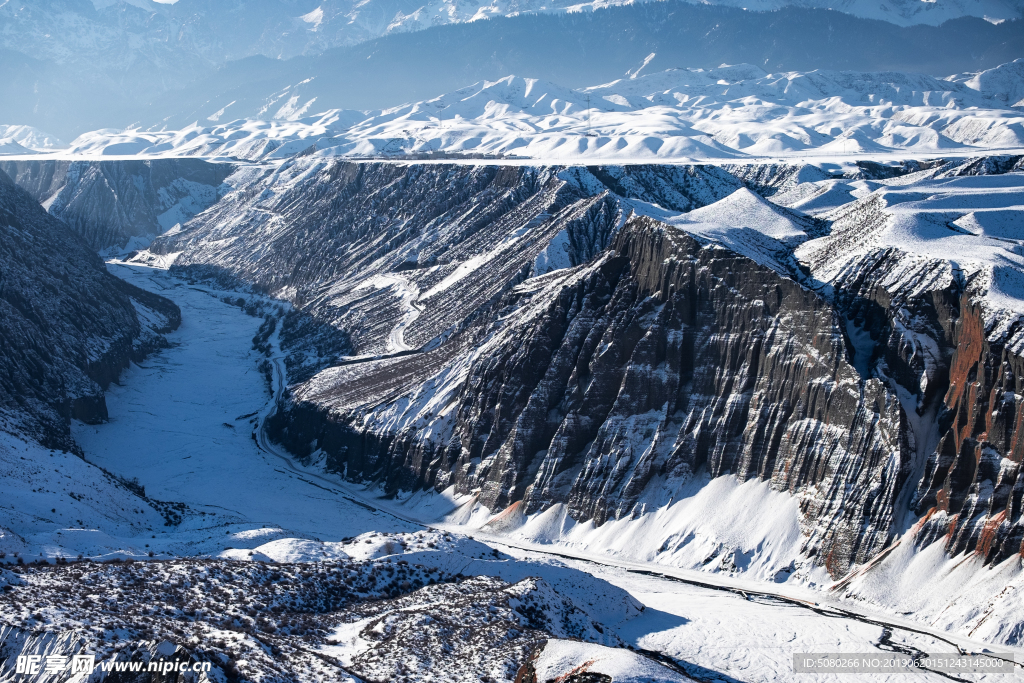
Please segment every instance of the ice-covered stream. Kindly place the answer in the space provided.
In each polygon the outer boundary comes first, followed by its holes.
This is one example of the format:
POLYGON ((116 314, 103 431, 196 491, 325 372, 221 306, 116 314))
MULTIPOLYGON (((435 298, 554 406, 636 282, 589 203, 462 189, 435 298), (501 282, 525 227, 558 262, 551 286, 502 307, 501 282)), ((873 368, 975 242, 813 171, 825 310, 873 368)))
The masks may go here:
POLYGON ((175 554, 212 553, 248 547, 284 536, 338 540, 371 530, 406 531, 414 527, 384 513, 372 513, 319 484, 285 470, 280 461, 260 449, 253 437, 256 421, 272 400, 258 366, 259 356, 250 343, 262 320, 224 302, 208 287, 192 286, 170 277, 165 270, 113 263, 107 267, 117 276, 173 299, 182 309, 182 326, 168 337, 173 346, 132 367, 106 395, 112 420, 104 425, 76 425, 74 433, 90 461, 128 479, 137 478, 151 498, 184 503, 201 514, 186 519, 183 530, 161 534, 149 545, 175 554), (213 525, 195 519, 215 521, 213 525))

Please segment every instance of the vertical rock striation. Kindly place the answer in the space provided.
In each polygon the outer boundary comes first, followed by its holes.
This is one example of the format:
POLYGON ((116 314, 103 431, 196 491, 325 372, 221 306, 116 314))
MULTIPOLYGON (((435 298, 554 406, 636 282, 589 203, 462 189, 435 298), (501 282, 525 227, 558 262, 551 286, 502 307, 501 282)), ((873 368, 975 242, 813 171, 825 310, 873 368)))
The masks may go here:
POLYGON ((1019 476, 1024 447, 1022 443, 1022 413, 1024 409, 1024 389, 1021 384, 1024 367, 1020 342, 1022 331, 1019 319, 1004 330, 993 330, 982 307, 965 291, 953 335, 955 347, 949 370, 949 380, 938 421, 941 437, 935 450, 930 455, 917 495, 916 513, 928 518, 921 537, 924 542, 945 536, 948 550, 953 554, 963 551, 979 551, 990 562, 998 562, 1016 554, 1024 553, 1024 523, 1021 519, 1024 478, 1019 476))
MULTIPOLYGON (((828 301, 796 282, 754 262, 646 218, 636 218, 620 231, 606 254, 523 302, 503 302, 519 309, 470 360, 458 357, 448 363, 466 362, 465 378, 445 398, 454 405, 447 413, 422 419, 396 434, 392 425, 375 420, 372 403, 350 402, 350 395, 302 389, 277 423, 279 438, 299 452, 313 440, 328 454, 330 466, 353 477, 384 478, 392 487, 429 486, 479 492, 481 503, 496 510, 521 500, 527 513, 564 502, 575 519, 602 522, 643 512, 652 491, 681 485, 699 471, 765 480, 800 497, 807 537, 804 549, 838 575, 884 548, 896 534, 895 501, 909 476, 911 457, 901 403, 879 378, 862 378, 850 362, 840 316, 828 301)), ((395 362, 364 371, 359 383, 376 384, 382 376, 408 372, 395 362)), ((422 382, 409 371, 408 383, 422 382)))
MULTIPOLYGON (((637 212, 670 219, 711 204, 760 207, 743 186, 768 195, 835 181, 800 167, 536 167, 351 163, 308 157, 251 176, 220 203, 153 245, 158 253, 182 252, 174 268, 191 275, 238 281, 294 302, 314 322, 340 329, 351 344, 351 355, 315 373, 292 377, 287 399, 269 425, 272 436, 301 458, 317 452, 348 478, 381 481, 388 490, 455 487, 494 511, 514 506, 518 515, 564 505, 571 517, 596 523, 632 517, 673 502, 683 484, 702 474, 764 481, 799 501, 804 551, 837 577, 878 554, 925 516, 920 543, 943 538, 951 552, 981 550, 991 562, 1022 551, 1020 411, 1020 323, 983 308, 984 277, 966 277, 953 261, 886 245, 894 213, 883 187, 807 223, 793 218, 779 236, 731 224, 718 232, 672 227, 637 212)), ((1014 164, 973 160, 967 164, 903 165, 899 178, 1009 172, 1014 164)), ((782 220, 762 210, 758 221, 782 220)))

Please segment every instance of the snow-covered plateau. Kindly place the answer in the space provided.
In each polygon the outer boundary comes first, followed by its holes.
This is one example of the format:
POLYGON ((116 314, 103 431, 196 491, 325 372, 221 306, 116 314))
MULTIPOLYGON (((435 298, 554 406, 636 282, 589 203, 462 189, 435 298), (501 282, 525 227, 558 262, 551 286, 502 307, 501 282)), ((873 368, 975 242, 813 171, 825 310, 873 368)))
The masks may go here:
POLYGON ((303 93, 304 83, 275 95, 255 118, 230 120, 231 106, 181 130, 100 130, 82 135, 55 153, 52 139, 36 131, 12 131, 0 155, 23 156, 22 146, 67 158, 202 156, 255 161, 281 159, 301 153, 315 156, 527 159, 550 163, 800 159, 804 160, 929 158, 939 156, 1024 151, 1024 61, 1019 60, 982 72, 952 76, 946 79, 895 72, 874 73, 822 71, 769 74, 752 65, 724 66, 714 69, 677 69, 632 77, 576 91, 536 79, 512 77, 481 83, 426 101, 380 111, 332 110, 314 115, 318 96, 303 93))

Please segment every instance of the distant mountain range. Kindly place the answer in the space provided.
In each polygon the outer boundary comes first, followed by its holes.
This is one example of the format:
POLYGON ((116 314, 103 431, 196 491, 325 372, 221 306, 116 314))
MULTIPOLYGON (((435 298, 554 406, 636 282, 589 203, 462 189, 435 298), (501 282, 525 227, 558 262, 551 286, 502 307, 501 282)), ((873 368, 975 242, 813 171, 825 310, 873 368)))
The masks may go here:
MULTIPOLYGON (((198 124, 170 130, 104 130, 82 134, 61 153, 73 157, 123 156, 212 158, 257 161, 303 156, 377 158, 424 156, 432 158, 495 157, 567 161, 655 160, 825 158, 859 155, 900 160, 908 155, 1019 153, 1024 147, 1024 58, 983 72, 946 79, 896 72, 815 71, 768 74, 753 64, 709 69, 671 69, 577 90, 541 80, 510 76, 494 81, 483 81, 426 101, 370 112, 340 108, 307 115, 330 91, 315 80, 301 97, 284 92, 266 121, 247 103, 227 105, 198 124)), ((0 148, 0 156, 24 156, 39 134, 11 127, 11 152, 0 148)), ((51 190, 35 191, 42 202, 51 190)))
MULTIPOLYGON (((64 63, 85 57, 123 64, 149 60, 159 62, 171 54, 186 55, 199 61, 219 63, 256 55, 285 59, 296 56, 317 54, 332 48, 350 46, 386 35, 504 16, 587 11, 610 6, 643 4, 643 0, 499 0, 470 2, 405 0, 178 0, 172 3, 141 0, 35 0, 30 3, 5 3, 0 6, 0 46, 64 63)), ((877 19, 903 26, 920 24, 935 25, 967 15, 996 22, 1024 17, 1022 0, 886 0, 714 0, 700 4, 768 12, 786 7, 835 10, 862 18, 877 19)))
POLYGON ((748 63, 770 72, 823 69, 871 71, 900 70, 940 76, 991 68, 1024 55, 1022 20, 992 22, 966 16, 937 26, 902 26, 830 10, 791 7, 767 13, 665 0, 586 12, 529 14, 397 33, 337 48, 375 34, 369 30, 349 39, 340 27, 325 38, 337 15, 335 4, 292 1, 225 2, 205 9, 191 0, 144 9, 122 3, 96 10, 88 0, 50 0, 0 9, 0 123, 30 125, 68 141, 85 131, 111 127, 174 128, 238 118, 288 118, 334 109, 378 109, 429 99, 483 80, 493 81, 514 74, 576 88, 666 69, 748 63), (310 12, 323 19, 311 29, 310 12))

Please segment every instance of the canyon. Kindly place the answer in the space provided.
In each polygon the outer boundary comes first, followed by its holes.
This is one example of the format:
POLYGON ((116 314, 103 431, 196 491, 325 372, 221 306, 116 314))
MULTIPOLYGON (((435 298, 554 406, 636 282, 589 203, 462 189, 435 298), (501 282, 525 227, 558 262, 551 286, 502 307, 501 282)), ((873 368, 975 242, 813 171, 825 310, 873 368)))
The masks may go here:
MULTIPOLYGON (((883 179, 869 163, 855 169, 860 176, 801 181, 810 171, 789 165, 565 167, 471 164, 360 163, 302 158, 275 168, 243 167, 230 176, 222 200, 154 243, 140 258, 174 255, 173 274, 288 300, 295 309, 277 319, 288 378, 287 398, 268 426, 271 436, 300 458, 317 458, 349 479, 377 481, 389 492, 452 488, 490 511, 529 516, 562 505, 575 521, 631 519, 673 502, 672 491, 700 475, 760 480, 800 501, 801 553, 836 579, 881 553, 920 519, 918 544, 942 540, 951 552, 978 551, 994 564, 1021 552, 1017 443, 1019 328, 985 293, 1004 270, 955 262, 885 244, 884 233, 905 214, 891 197, 909 187, 982 181, 994 187, 968 216, 978 221, 997 219, 1016 187, 1015 158, 953 161, 883 179)), ((1015 256, 1010 237, 961 229, 953 216, 947 235, 1015 256)), ((126 162, 89 162, 98 178, 126 162)), ((908 212, 915 220, 934 220, 931 210, 908 212)))
MULTIPOLYGON (((227 479, 243 477, 251 457, 291 459, 290 469, 258 475, 261 489, 283 476, 338 495, 337 532, 352 535, 386 527, 401 535, 420 522, 472 535, 516 553, 547 547, 606 558, 778 586, 889 612, 909 612, 933 627, 1008 647, 1018 647, 1020 612, 1005 589, 1020 583, 1021 542, 1019 452, 1022 239, 1014 221, 1022 201, 1020 156, 848 164, 840 171, 796 164, 656 164, 568 166, 486 162, 349 161, 312 154, 278 164, 99 160, 4 162, 23 189, 5 183, 11 224, 46 233, 93 280, 95 309, 67 302, 23 268, 21 291, 44 292, 98 347, 116 331, 111 351, 78 360, 68 351, 62 379, 33 380, 32 347, 7 365, 40 386, 38 402, 8 409, 21 433, 64 434, 45 447, 77 451, 112 475, 93 490, 133 490, 139 517, 115 522, 101 552, 133 554, 155 519, 170 526, 151 544, 159 553, 274 558, 283 539, 316 535, 302 510, 251 512, 238 497, 227 512, 209 504, 227 479), (178 407, 160 421, 170 436, 128 456, 137 424, 129 413, 161 414, 165 409, 115 384, 124 381, 168 382, 156 393, 187 404, 200 391, 189 433, 173 437, 178 407), (200 480, 178 460, 195 438, 211 439, 227 457, 200 480), (196 389, 175 368, 204 367, 200 348, 218 349, 231 340, 196 389), (217 316, 175 341, 191 315, 217 316), (217 382, 243 382, 248 408, 217 382), (260 383, 274 392, 266 409, 257 404, 260 383), (290 519, 285 528, 253 524, 261 518, 290 519), (183 217, 154 238, 166 214, 183 217), (203 421, 223 404, 223 425, 203 421), (138 369, 154 351, 158 370, 138 369), (119 192, 119 177, 144 193, 119 192), (90 251, 105 248, 107 272, 90 251)), ((25 551, 76 552, 72 534, 52 544, 17 527, 0 531, 25 551)), ((519 577, 480 590, 505 592, 519 577)), ((296 653, 288 666, 311 666, 296 653)))

